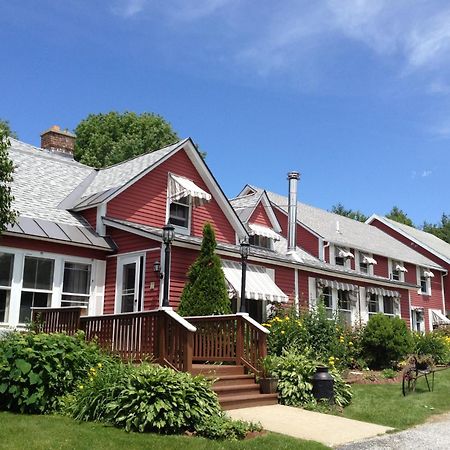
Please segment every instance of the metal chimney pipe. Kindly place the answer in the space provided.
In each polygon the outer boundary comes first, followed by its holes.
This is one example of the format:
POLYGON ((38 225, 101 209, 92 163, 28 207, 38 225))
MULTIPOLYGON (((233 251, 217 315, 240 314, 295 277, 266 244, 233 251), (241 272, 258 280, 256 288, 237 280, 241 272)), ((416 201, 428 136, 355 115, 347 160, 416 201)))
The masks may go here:
POLYGON ((287 247, 288 253, 294 252, 296 248, 296 235, 297 213, 297 187, 300 176, 299 172, 293 171, 288 173, 289 191, 288 216, 288 233, 287 240, 288 244, 287 247))

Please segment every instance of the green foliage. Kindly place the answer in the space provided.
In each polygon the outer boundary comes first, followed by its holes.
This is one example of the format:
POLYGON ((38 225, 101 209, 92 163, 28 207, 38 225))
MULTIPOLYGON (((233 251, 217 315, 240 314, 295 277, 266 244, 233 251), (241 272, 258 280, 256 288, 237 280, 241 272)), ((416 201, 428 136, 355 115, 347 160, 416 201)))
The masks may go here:
POLYGON ((160 116, 150 113, 137 114, 133 112, 118 113, 113 111, 105 114, 91 114, 79 123, 75 130, 76 138, 74 158, 85 164, 98 168, 115 164, 136 156, 165 147, 176 142, 179 138, 169 123, 160 116))
POLYGON ((429 332, 427 333, 414 333, 413 335, 414 347, 413 352, 419 356, 430 355, 436 364, 446 364, 450 362, 450 352, 449 339, 438 332, 429 332))
POLYGON ((332 206, 331 212, 342 216, 348 217, 355 220, 362 222, 365 222, 368 218, 368 216, 363 213, 359 210, 346 209, 342 203, 338 203, 338 204, 332 206))
POLYGON ((362 334, 362 348, 369 367, 379 369, 393 367, 403 358, 411 352, 413 345, 411 333, 407 328, 405 321, 398 317, 391 317, 381 314, 377 314, 371 318, 365 327, 362 334))
POLYGON ((223 414, 220 414, 212 417, 202 423, 199 423, 196 427, 196 434, 209 439, 218 440, 239 440, 244 439, 249 432, 258 432, 262 430, 262 425, 239 420, 233 420, 223 414))
POLYGON ((87 368, 101 364, 108 358, 102 354, 94 343, 86 343, 82 332, 75 336, 69 336, 62 334, 41 334, 12 332, 0 340, 0 408, 23 413, 44 413, 55 411, 60 406, 60 396, 72 391, 79 382, 87 377, 87 368))
POLYGON ((387 218, 395 221, 409 226, 414 227, 414 225, 412 221, 405 212, 396 206, 393 206, 393 207, 390 212, 386 215, 387 218))
POLYGON ((86 384, 79 386, 73 397, 68 403, 67 409, 71 416, 81 421, 100 421, 109 423, 129 431, 145 432, 154 431, 162 433, 178 433, 188 430, 194 431, 196 426, 210 420, 211 416, 221 414, 216 394, 210 388, 211 382, 201 376, 193 377, 189 373, 176 372, 171 369, 145 363, 137 366, 131 364, 118 363, 103 367, 86 384))
POLYGON ((382 376, 387 379, 392 379, 396 378, 397 374, 397 373, 394 369, 388 368, 387 368, 382 371, 382 376))
POLYGON ((228 294, 227 286, 221 264, 220 257, 215 253, 216 245, 216 240, 214 230, 210 223, 205 223, 203 230, 203 239, 200 253, 196 260, 191 266, 188 273, 188 279, 181 296, 180 305, 178 312, 184 316, 199 316, 218 314, 227 314, 231 313, 231 304, 228 294))
POLYGON ((10 143, 8 131, 4 126, 4 122, 0 122, 0 234, 7 229, 8 224, 12 224, 16 221, 17 213, 12 208, 12 203, 14 199, 11 189, 11 184, 13 180, 14 167, 13 162, 9 159, 8 150, 10 143))
MULTIPOLYGON (((316 402, 313 396, 311 379, 316 370, 317 364, 312 357, 310 351, 304 351, 300 352, 292 349, 284 352, 282 356, 275 357, 273 373, 278 379, 278 386, 279 398, 281 403, 289 406, 303 406, 307 405, 311 408, 316 402)), ((350 385, 346 384, 343 379, 338 370, 331 368, 330 373, 334 380, 334 400, 337 405, 343 407, 349 404, 352 396, 350 385)))
POLYGON ((10 127, 9 121, 0 119, 0 134, 4 134, 7 137, 11 137, 17 139, 18 139, 18 136, 16 132, 11 129, 11 125, 10 127))
POLYGON ((288 311, 279 311, 277 315, 263 324, 272 331, 268 336, 268 350, 270 354, 281 355, 283 351, 292 348, 302 351, 311 351, 317 360, 326 361, 330 366, 347 367, 354 367, 361 351, 360 344, 360 329, 353 330, 342 323, 338 316, 329 319, 322 302, 319 301, 317 307, 312 310, 306 310, 297 315, 295 308, 288 311))
POLYGON ((423 226, 423 230, 432 234, 443 240, 448 243, 450 243, 450 215, 443 213, 441 218, 441 222, 437 224, 433 224, 425 222, 423 226))

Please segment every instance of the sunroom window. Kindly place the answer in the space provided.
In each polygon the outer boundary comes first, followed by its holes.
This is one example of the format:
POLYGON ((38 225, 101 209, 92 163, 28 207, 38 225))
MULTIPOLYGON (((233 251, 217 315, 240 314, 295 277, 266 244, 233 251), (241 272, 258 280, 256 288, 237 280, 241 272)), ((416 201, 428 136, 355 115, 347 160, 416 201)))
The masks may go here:
POLYGON ((53 284, 54 260, 50 259, 26 256, 24 261, 23 280, 19 318, 19 323, 25 323, 31 319, 31 307, 50 307, 53 284))
POLYGON ((11 287, 13 266, 14 260, 14 255, 6 253, 0 252, 0 322, 8 322, 10 299, 10 293, 11 287))
POLYGON ((66 261, 64 264, 64 274, 61 304, 62 307, 77 306, 88 306, 90 293, 91 271, 91 265, 89 264, 75 263, 66 261))

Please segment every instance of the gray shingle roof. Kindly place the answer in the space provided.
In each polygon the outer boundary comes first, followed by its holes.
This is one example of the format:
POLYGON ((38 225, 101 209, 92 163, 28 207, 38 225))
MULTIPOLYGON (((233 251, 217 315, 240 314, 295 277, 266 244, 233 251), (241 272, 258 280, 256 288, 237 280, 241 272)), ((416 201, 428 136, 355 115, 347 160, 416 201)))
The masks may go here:
POLYGON ((185 139, 162 149, 144 154, 127 161, 102 169, 98 170, 97 174, 75 204, 74 209, 95 206, 109 197, 144 171, 148 170, 152 166, 170 153, 183 145, 189 139, 185 139))
POLYGON ((402 232, 410 236, 414 239, 424 244, 435 252, 442 256, 444 260, 450 263, 450 244, 440 239, 436 236, 430 233, 397 222, 387 218, 383 217, 382 219, 388 223, 394 228, 398 228, 402 232))
MULTIPOLYGON (((297 221, 317 233, 325 240, 344 247, 354 248, 375 254, 394 258, 402 261, 433 268, 442 269, 442 267, 373 226, 311 206, 298 202, 297 205, 297 221), (337 223, 339 223, 339 233, 337 230, 337 223)), ((288 209, 288 198, 271 192, 266 191, 271 202, 287 213, 288 209)), ((251 186, 258 194, 263 189, 251 186)))
POLYGON ((96 235, 82 216, 57 207, 81 183, 92 173, 93 169, 77 162, 67 156, 35 147, 11 138, 11 146, 9 150, 9 155, 15 166, 14 179, 12 186, 12 192, 14 196, 13 208, 19 212, 19 224, 9 227, 7 231, 43 238, 49 238, 99 247, 110 248, 109 244, 102 238, 96 235), (57 228, 53 224, 58 224, 57 228))
POLYGON ((258 195, 248 195, 236 198, 229 200, 232 206, 239 218, 243 223, 246 223, 250 217, 261 197, 262 192, 258 195))

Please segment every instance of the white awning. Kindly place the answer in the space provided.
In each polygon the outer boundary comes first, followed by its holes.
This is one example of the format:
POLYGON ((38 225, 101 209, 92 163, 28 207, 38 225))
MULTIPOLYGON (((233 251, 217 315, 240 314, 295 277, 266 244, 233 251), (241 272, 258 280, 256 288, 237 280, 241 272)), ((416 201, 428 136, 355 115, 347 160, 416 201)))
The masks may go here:
POLYGON ((368 287, 367 290, 368 293, 370 293, 384 296, 398 298, 400 297, 400 293, 398 291, 388 290, 382 288, 372 287, 368 287))
POLYGON ((395 270, 406 273, 407 272, 409 271, 403 266, 399 264, 396 264, 395 270))
POLYGON ((450 324, 450 319, 449 319, 443 314, 439 311, 435 310, 432 310, 432 316, 433 324, 450 324))
MULTIPOLYGON (((248 299, 261 300, 267 300, 273 302, 288 302, 288 298, 280 288, 275 283, 271 278, 264 267, 247 264, 245 297, 248 299)), ((242 268, 240 262, 222 260, 222 268, 228 282, 232 287, 235 293, 239 296, 241 295, 241 284, 242 268)))
POLYGON ((211 200, 211 195, 203 190, 190 180, 186 178, 172 174, 169 174, 170 187, 169 185, 170 192, 170 199, 174 201, 190 196, 192 200, 192 204, 194 207, 203 205, 211 200))
POLYGON ((320 287, 327 287, 334 288, 338 290, 349 291, 355 291, 357 288, 354 284, 345 283, 333 280, 323 279, 317 279, 317 285, 320 287))
POLYGON ((434 278, 434 273, 430 271, 424 271, 423 273, 425 277, 430 278, 434 278))
POLYGON ((256 224, 249 223, 248 225, 251 231, 250 232, 251 235, 255 235, 262 236, 272 239, 276 241, 280 240, 280 236, 274 231, 268 227, 256 224))
POLYGON ((367 255, 363 255, 363 263, 365 263, 371 265, 376 265, 377 263, 377 261, 373 258, 367 255))
POLYGON ((350 251, 340 248, 337 249, 339 250, 338 255, 339 257, 348 258, 354 258, 354 256, 350 251))

